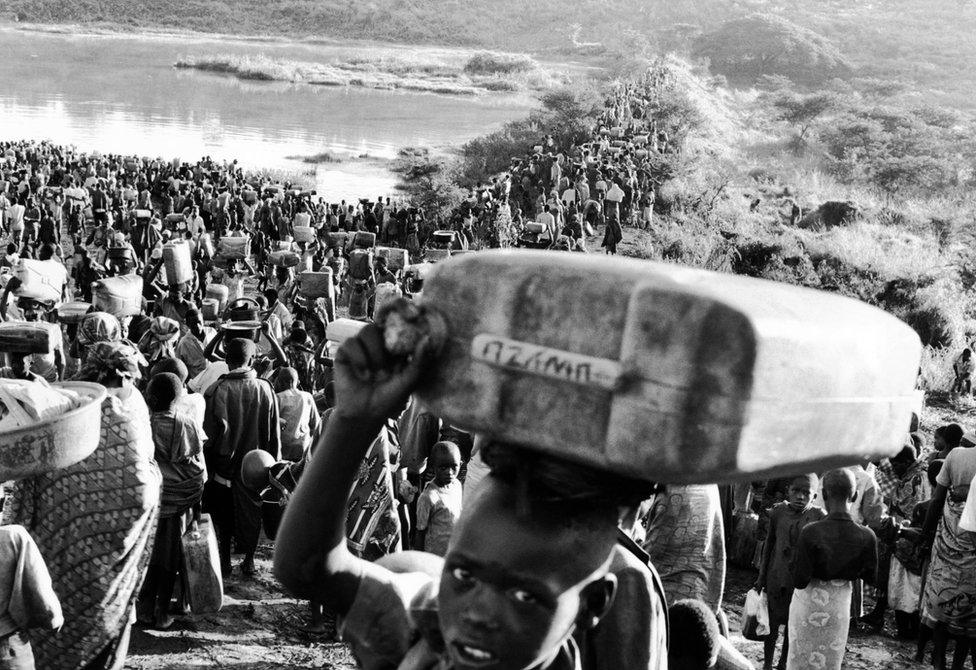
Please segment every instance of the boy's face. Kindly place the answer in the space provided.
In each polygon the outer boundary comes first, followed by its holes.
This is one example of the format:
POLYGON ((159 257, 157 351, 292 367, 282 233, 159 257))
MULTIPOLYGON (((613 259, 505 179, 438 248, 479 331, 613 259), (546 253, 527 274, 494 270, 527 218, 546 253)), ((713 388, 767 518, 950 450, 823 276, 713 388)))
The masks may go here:
POLYGON ((800 511, 804 510, 810 503, 812 499, 812 494, 809 481, 799 479, 793 481, 790 486, 788 492, 790 506, 795 510, 800 511))
POLYGON ((606 576, 606 563, 613 546, 613 534, 601 534, 596 542, 580 541, 585 536, 590 537, 594 531, 580 531, 555 522, 543 523, 518 517, 511 502, 515 494, 510 486, 490 479, 457 524, 446 558, 439 588, 439 616, 446 649, 456 669, 520 670, 548 664, 579 622, 597 620, 610 605, 615 582, 613 576, 606 576))
POLYGON ((441 486, 447 485, 457 477, 460 467, 460 459, 458 454, 444 451, 437 454, 435 462, 435 482, 441 486))

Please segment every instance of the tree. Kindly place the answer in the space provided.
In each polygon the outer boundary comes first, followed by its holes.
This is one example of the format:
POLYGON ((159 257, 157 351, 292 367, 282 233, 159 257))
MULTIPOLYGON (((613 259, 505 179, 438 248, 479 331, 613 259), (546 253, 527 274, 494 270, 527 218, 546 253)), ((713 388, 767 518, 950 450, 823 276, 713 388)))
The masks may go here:
POLYGON ((716 30, 704 35, 696 41, 695 54, 709 60, 713 71, 726 76, 732 81, 752 85, 765 76, 781 75, 799 83, 814 84, 849 75, 852 67, 843 54, 824 37, 778 16, 767 14, 755 14, 725 22, 716 30))
POLYGON ((827 91, 822 91, 809 94, 801 94, 785 90, 774 98, 772 104, 778 113, 778 117, 798 129, 798 137, 801 142, 805 141, 808 132, 816 120, 825 114, 836 109, 839 102, 838 97, 834 93, 827 91))

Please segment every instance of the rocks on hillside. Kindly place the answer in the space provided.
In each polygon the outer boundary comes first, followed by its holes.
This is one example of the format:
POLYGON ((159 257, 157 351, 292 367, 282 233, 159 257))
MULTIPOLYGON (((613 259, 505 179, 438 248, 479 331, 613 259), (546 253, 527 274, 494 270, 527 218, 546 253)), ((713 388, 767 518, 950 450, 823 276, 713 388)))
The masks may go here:
POLYGON ((852 223, 860 217, 862 213, 860 208, 853 201, 828 201, 803 216, 797 224, 800 228, 815 230, 825 230, 837 226, 846 225, 852 223))

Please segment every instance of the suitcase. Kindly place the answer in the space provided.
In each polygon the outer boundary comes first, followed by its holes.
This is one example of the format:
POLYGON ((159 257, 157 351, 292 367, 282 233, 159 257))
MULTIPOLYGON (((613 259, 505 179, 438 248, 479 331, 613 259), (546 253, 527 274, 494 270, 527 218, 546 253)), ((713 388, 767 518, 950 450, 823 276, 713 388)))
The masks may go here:
POLYGON ((916 399, 914 391, 921 350, 918 335, 904 323, 877 308, 838 295, 764 280, 630 259, 519 250, 481 252, 451 259, 435 267, 425 281, 422 304, 440 313, 448 323, 448 345, 417 395, 430 412, 462 428, 617 474, 665 483, 708 483, 758 479, 835 468, 889 456, 900 451, 916 399))
POLYGON ((209 514, 202 514, 190 526, 182 537, 182 556, 184 580, 187 586, 185 593, 192 612, 197 615, 219 612, 222 606, 223 596, 223 585, 216 534, 209 514))

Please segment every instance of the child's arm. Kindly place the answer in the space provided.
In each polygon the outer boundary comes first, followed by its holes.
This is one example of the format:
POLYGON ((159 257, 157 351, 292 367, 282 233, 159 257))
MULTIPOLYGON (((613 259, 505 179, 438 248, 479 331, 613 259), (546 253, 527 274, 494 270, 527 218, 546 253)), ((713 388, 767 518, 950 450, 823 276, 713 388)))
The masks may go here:
POLYGON ((417 520, 412 544, 412 548, 419 551, 426 551, 426 536, 432 510, 432 504, 431 495, 429 489, 425 489, 421 494, 418 500, 417 507, 417 520))
POLYGON ((371 324, 341 346, 335 361, 335 381, 337 402, 312 460, 287 508, 280 530, 274 558, 274 574, 294 594, 328 604, 341 615, 345 615, 353 602, 363 574, 365 562, 351 555, 346 546, 345 521, 348 492, 366 453, 388 417, 395 415, 402 409, 419 378, 428 347, 426 339, 419 344, 408 364, 397 364, 385 351, 381 329, 371 324))

